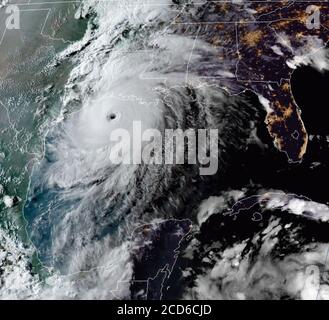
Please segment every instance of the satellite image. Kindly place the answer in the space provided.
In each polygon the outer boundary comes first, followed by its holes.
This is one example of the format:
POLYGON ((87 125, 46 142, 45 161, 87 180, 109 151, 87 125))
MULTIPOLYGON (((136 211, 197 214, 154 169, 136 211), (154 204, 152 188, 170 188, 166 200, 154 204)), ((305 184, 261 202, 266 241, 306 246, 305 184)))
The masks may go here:
POLYGON ((329 124, 328 96, 329 80, 329 0, 66 0, 0 0, 0 300, 329 300, 329 124))

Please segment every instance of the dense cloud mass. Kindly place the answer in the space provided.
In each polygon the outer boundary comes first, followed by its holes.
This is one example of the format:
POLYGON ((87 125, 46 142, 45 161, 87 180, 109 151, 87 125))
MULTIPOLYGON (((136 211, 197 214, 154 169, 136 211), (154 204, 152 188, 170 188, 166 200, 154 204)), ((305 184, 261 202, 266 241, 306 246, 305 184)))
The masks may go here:
MULTIPOLYGON (((266 92, 256 92, 244 82, 236 82, 234 58, 218 58, 219 45, 208 39, 217 32, 195 27, 192 22, 214 19, 215 12, 211 1, 209 7, 189 1, 105 1, 85 0, 76 13, 76 19, 88 19, 88 26, 84 37, 65 48, 49 68, 70 62, 73 66, 63 90, 61 112, 45 136, 43 160, 34 165, 23 210, 30 247, 26 249, 14 236, 0 232, 0 296, 5 298, 74 299, 328 299, 327 258, 329 209, 327 205, 296 193, 285 185, 271 185, 270 173, 287 170, 289 164, 283 151, 292 138, 280 145, 278 135, 263 123, 272 110, 266 92), (140 121, 143 129, 156 129, 163 133, 167 129, 218 129, 218 172, 209 176, 200 175, 200 163, 185 165, 112 164, 109 159, 114 144, 109 139, 115 129, 125 129, 132 135, 135 120, 140 121), (37 257, 44 281, 32 270, 31 261, 37 257), (259 182, 256 177, 257 165, 268 170, 259 182), (275 161, 264 162, 270 154, 275 161), (188 21, 191 27, 181 27, 188 21), (177 20, 183 25, 174 26, 177 20)), ((312 45, 313 37, 309 37, 304 47, 298 47, 286 67, 292 69, 302 64, 313 65, 322 71, 328 68, 328 54, 322 49, 313 56, 305 56, 304 50, 309 46, 320 48, 323 42, 312 45)), ((240 13, 242 17, 251 17, 253 12, 241 4, 240 13)), ((281 57, 280 37, 272 51, 281 57)), ((298 113, 296 128, 306 135, 298 113)))

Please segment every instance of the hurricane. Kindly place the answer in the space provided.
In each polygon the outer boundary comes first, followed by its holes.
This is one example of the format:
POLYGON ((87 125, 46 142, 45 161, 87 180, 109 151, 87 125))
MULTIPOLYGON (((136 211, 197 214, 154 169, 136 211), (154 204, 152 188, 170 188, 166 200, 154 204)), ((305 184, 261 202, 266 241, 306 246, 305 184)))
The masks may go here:
MULTIPOLYGON (((162 299, 280 299, 285 298, 308 299, 324 299, 329 297, 326 273, 329 210, 327 204, 290 189, 283 184, 281 188, 267 181, 253 181, 252 169, 248 177, 248 168, 253 161, 272 167, 264 161, 269 153, 283 158, 281 169, 290 166, 281 143, 273 144, 266 122, 270 113, 261 96, 233 80, 237 76, 231 71, 235 59, 219 59, 219 47, 209 40, 219 29, 202 25, 206 18, 215 21, 215 10, 212 1, 129 0, 113 1, 85 0, 74 9, 74 20, 87 22, 82 37, 63 46, 45 66, 50 70, 70 65, 57 99, 59 107, 42 126, 39 154, 30 167, 26 198, 21 200, 26 242, 10 233, 0 233, 1 296, 28 299, 162 299), (217 129, 218 169, 213 175, 200 175, 201 163, 187 164, 113 164, 109 157, 115 145, 110 136, 116 129, 125 129, 133 138, 135 121, 140 122, 142 130, 155 129, 162 133, 169 129, 178 130, 217 129), (8 286, 10 277, 22 279, 8 286), (17 262, 5 263, 9 258, 17 262), (10 258, 6 250, 12 251, 10 258)), ((56 90, 50 86, 43 93, 49 96, 56 90)), ((241 9, 241 17, 250 16, 251 11, 241 9)), ((212 152, 208 144, 205 153, 212 152)), ((296 124, 295 131, 303 127, 296 124)), ((314 64, 311 58, 306 64, 314 64)))

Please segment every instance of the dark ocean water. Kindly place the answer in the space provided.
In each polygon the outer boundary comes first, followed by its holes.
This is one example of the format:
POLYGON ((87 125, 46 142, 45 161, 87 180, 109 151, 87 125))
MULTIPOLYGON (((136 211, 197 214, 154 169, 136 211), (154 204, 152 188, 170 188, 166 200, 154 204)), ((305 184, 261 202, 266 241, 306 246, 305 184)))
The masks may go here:
MULTIPOLYGON (((223 93, 219 87, 191 88, 182 82, 165 92, 165 107, 172 107, 166 120, 186 126, 209 125, 208 120, 222 129, 223 169, 212 178, 198 177, 194 168, 148 170, 141 168, 129 176, 129 170, 110 170, 102 160, 85 157, 84 142, 79 133, 97 143, 97 137, 104 137, 98 128, 105 129, 96 111, 103 100, 109 106, 112 76, 118 78, 118 86, 125 95, 127 91, 144 99, 150 94, 153 84, 137 77, 141 71, 134 59, 142 64, 150 65, 147 54, 139 54, 136 48, 144 47, 139 35, 148 35, 139 20, 121 21, 114 27, 104 19, 104 28, 98 37, 92 37, 79 49, 72 49, 63 60, 57 61, 58 54, 72 42, 80 39, 86 28, 86 19, 72 19, 75 8, 63 7, 59 17, 69 17, 66 27, 59 27, 58 32, 46 38, 38 34, 26 39, 23 45, 31 50, 18 52, 15 59, 8 58, 11 64, 10 72, 1 81, 0 94, 7 109, 2 110, 1 124, 4 128, 0 147, 5 156, 1 164, 0 183, 4 185, 6 194, 19 196, 21 200, 18 206, 8 209, 1 207, 1 221, 8 221, 9 215, 21 218, 23 205, 27 226, 24 230, 24 221, 16 221, 21 234, 27 231, 26 238, 31 239, 40 259, 33 262, 35 267, 41 264, 75 275, 70 288, 72 297, 88 296, 90 290, 91 297, 109 297, 109 287, 113 289, 124 271, 133 272, 132 279, 147 279, 152 275, 150 298, 159 299, 162 293, 167 298, 181 298, 185 285, 174 282, 182 276, 177 268, 194 267, 196 274, 203 271, 202 259, 206 256, 207 247, 219 242, 218 252, 260 232, 273 222, 272 218, 280 217, 279 209, 258 224, 254 224, 252 210, 236 221, 231 216, 212 215, 190 238, 183 238, 190 231, 192 222, 197 226, 197 213, 201 202, 211 196, 216 197, 228 190, 244 190, 245 197, 257 194, 262 190, 276 189, 303 196, 322 203, 328 203, 327 189, 329 148, 328 144, 327 97, 328 72, 320 73, 310 67, 300 67, 294 73, 292 79, 293 94, 300 108, 310 139, 307 153, 301 164, 289 164, 286 156, 275 148, 264 122, 266 114, 257 97, 248 91, 236 99, 223 93), (67 112, 59 122, 68 82, 73 109, 93 101, 99 88, 104 84, 102 100, 96 100, 93 111, 78 131, 74 131, 81 123, 67 112), (194 239, 201 242, 196 259, 189 262, 181 255, 176 266, 176 274, 169 278, 176 263, 177 249, 184 250, 194 239), (259 140, 247 142, 252 122, 255 126, 255 133, 259 140), (118 264, 117 271, 107 273, 109 263, 118 264), (38 51, 35 47, 41 43, 48 49, 38 51), (162 287, 165 280, 171 285, 163 291, 162 287), (177 218, 160 223, 156 220, 169 218, 177 218), (126 53, 132 50, 133 59, 126 53), (44 154, 44 141, 48 149, 44 154), (209 117, 203 115, 206 108, 209 117), (29 193, 25 204, 27 189, 29 193)), ((327 227, 291 215, 282 219, 282 224, 293 224, 293 230, 300 230, 301 246, 313 240, 328 242, 328 237, 324 235, 327 227)), ((287 255, 298 251, 293 242, 292 231, 282 232, 282 244, 277 253, 287 255)), ((130 98, 119 100, 123 119, 131 117, 129 112, 123 113, 130 98)), ((140 286, 131 282, 130 298, 138 298, 140 286)), ((171 68, 162 70, 152 59, 153 71, 169 73, 171 68)), ((186 72, 186 64, 170 72, 186 72)), ((177 52, 169 47, 173 55, 164 58, 175 60, 177 52)), ((233 203, 223 203, 223 213, 233 203)), ((150 113, 148 109, 143 116, 146 121, 150 113)), ((163 25, 159 22, 152 31, 163 25)), ((105 18, 106 11, 99 10, 105 18)))
MULTIPOLYGON (((326 186, 328 182, 329 174, 328 160, 329 154, 329 127, 327 122, 329 118, 328 99, 328 94, 329 72, 325 71, 320 72, 310 66, 297 68, 292 77, 292 88, 293 94, 298 105, 302 112, 302 118, 310 136, 308 149, 302 163, 298 164, 288 164, 285 154, 281 153, 274 148, 272 140, 267 131, 266 125, 262 122, 262 118, 265 118, 265 112, 260 111, 257 129, 257 134, 266 147, 265 149, 255 144, 249 145, 247 152, 243 152, 239 157, 236 157, 236 164, 233 159, 232 167, 236 170, 230 170, 226 179, 228 187, 237 188, 247 185, 250 180, 256 185, 266 188, 275 188, 305 196, 322 203, 328 203, 328 192, 326 186)), ((248 96, 253 105, 258 106, 257 110, 262 110, 257 98, 251 92, 248 96)))

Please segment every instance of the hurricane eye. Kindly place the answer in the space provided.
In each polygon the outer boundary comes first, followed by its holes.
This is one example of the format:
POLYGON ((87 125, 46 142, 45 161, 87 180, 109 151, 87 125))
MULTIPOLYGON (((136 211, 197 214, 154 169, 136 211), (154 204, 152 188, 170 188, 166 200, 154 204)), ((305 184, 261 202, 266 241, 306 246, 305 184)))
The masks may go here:
POLYGON ((117 115, 113 113, 111 113, 107 115, 107 119, 108 121, 112 121, 112 120, 116 119, 117 115))

